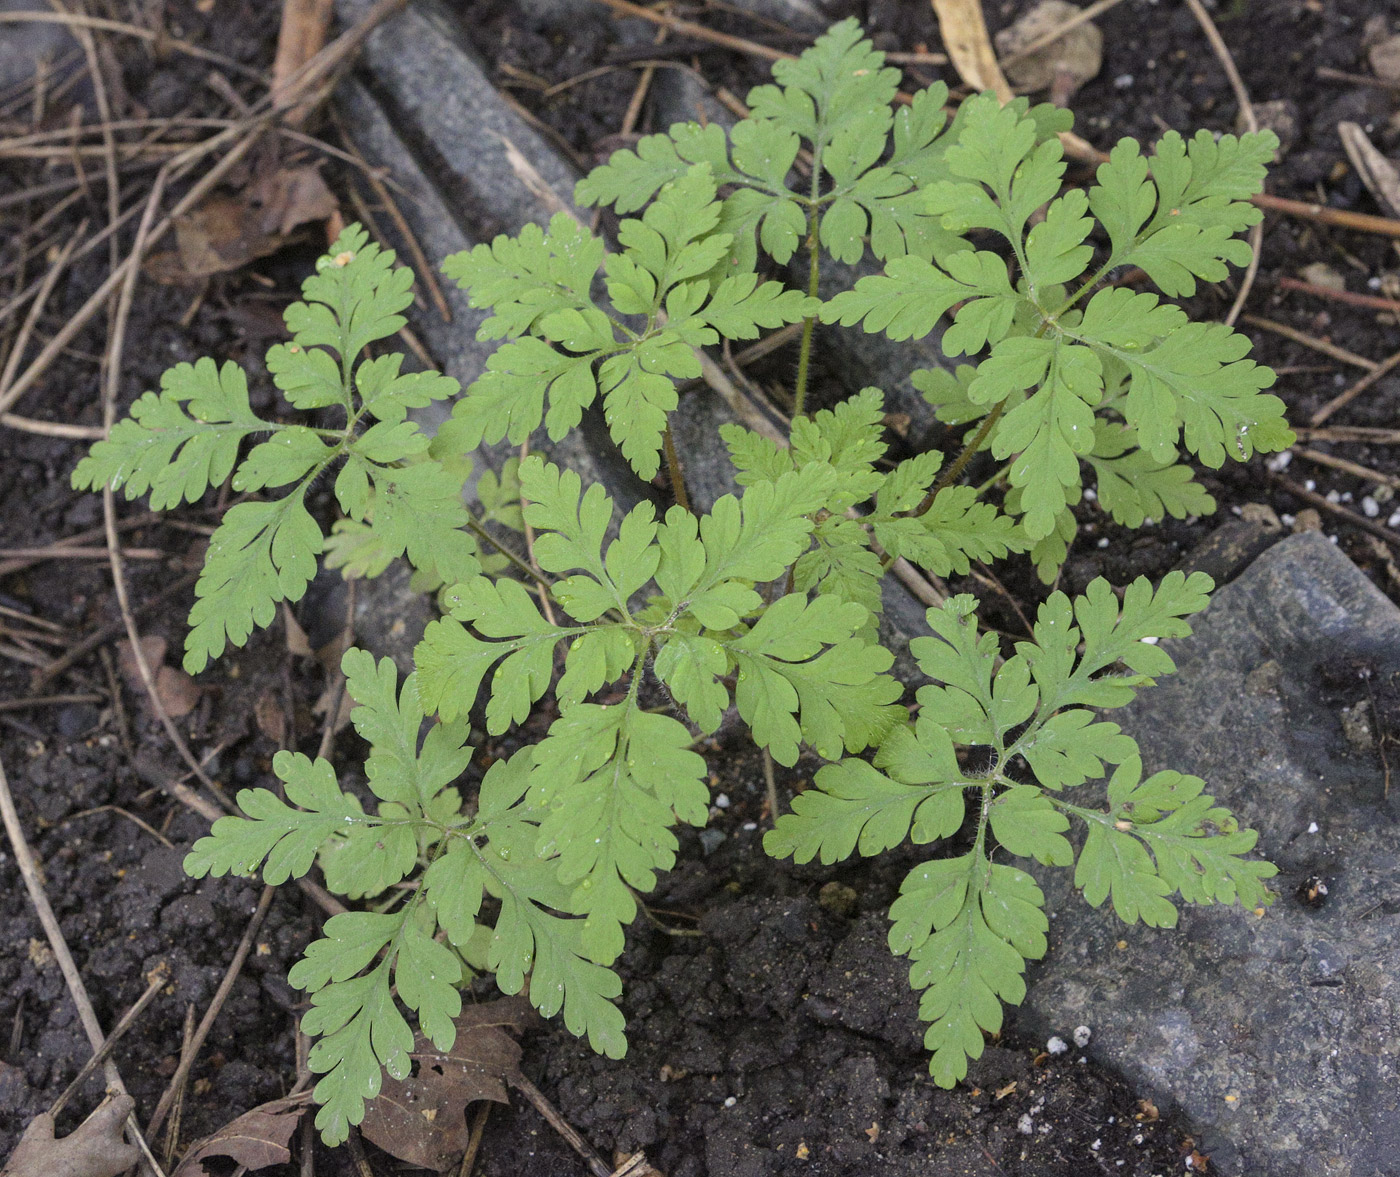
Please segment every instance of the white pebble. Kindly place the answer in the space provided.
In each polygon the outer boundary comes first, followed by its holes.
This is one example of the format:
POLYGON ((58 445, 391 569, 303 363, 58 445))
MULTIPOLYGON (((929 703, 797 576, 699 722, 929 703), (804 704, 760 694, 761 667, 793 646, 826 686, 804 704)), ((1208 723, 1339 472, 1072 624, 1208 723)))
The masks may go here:
POLYGON ((1098 496, 1095 488, 1090 487, 1083 489, 1083 498, 1087 501, 1092 502, 1097 500, 1098 496))
POLYGON ((1327 492, 1325 496, 1326 501, 1333 504, 1337 504, 1341 502, 1341 493, 1334 489, 1327 492))
POLYGON ((720 793, 714 799, 714 804, 717 808, 726 809, 730 806, 731 802, 726 793, 720 793))
POLYGON ((1157 635, 1147 635, 1140 639, 1139 639, 1143 644, 1156 645, 1160 640, 1157 635))
POLYGON ((733 1108, 737 1103, 737 1097, 731 1095, 724 1100, 724 1108, 733 1108))
POLYGON ((1095 1139, 1090 1146, 1091 1150, 1098 1151, 1102 1146, 1102 1139, 1095 1139))
POLYGON ((758 829, 758 823, 750 821, 743 824, 741 828, 745 831, 750 832, 754 831, 758 829))
POLYGON ((1057 1036, 1053 1036, 1046 1042, 1046 1049, 1052 1055, 1059 1055, 1067 1052, 1069 1048, 1063 1039, 1057 1036))
POLYGON ((1091 1038, 1092 1033, 1089 1027, 1084 1025, 1079 1025, 1073 1032, 1073 1039, 1076 1046, 1082 1048, 1088 1045, 1091 1038))
POLYGON ((1394 528, 1396 527, 1400 527, 1400 510, 1395 510, 1387 520, 1387 526, 1394 528))
POLYGON ((1281 472, 1287 468, 1291 462, 1293 455, 1291 451, 1285 450, 1271 457, 1266 463, 1267 468, 1271 471, 1276 473, 1281 472))
POLYGON ((1097 542, 1097 547, 1100 549, 1104 549, 1108 547, 1110 543, 1109 537, 1102 537, 1097 542))
POLYGON ((1032 1117, 1028 1114, 1023 1114, 1018 1121, 1018 1133, 1025 1135, 1032 1135, 1034 1131, 1034 1123, 1032 1117))
POLYGON ((1113 83, 1116 89, 1126 89, 1131 87, 1134 82, 1134 77, 1130 74, 1122 74, 1115 78, 1113 83))
POLYGON ((1310 822, 1310 823, 1307 829, 1307 834, 1315 834, 1319 833, 1320 828, 1317 822, 1310 822))
POLYGON ((1304 483, 1304 488, 1309 491, 1316 491, 1316 481, 1308 478, 1304 483))
POLYGON ((1362 498, 1360 503, 1363 514, 1368 518, 1376 518, 1379 514, 1380 509, 1376 499, 1369 495, 1367 495, 1362 498))

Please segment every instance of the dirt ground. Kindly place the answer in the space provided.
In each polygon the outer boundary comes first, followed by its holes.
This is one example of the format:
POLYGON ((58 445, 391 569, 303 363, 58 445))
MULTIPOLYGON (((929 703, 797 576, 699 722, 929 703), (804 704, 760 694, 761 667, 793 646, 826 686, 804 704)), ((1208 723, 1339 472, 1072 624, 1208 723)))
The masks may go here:
MULTIPOLYGON (((727 746, 713 755, 715 820, 705 834, 685 833, 679 869, 661 884, 621 963, 632 1052, 620 1063, 596 1057, 556 1025, 528 1038, 524 1067, 565 1118, 605 1156, 640 1148, 669 1177, 758 1177, 765 1174, 1164 1174, 1199 1167, 1211 1144, 1075 1050, 1053 1058, 1009 1027, 955 1092, 940 1092, 928 1079, 906 969, 886 951, 884 913, 912 857, 818 869, 773 863, 762 855, 763 787, 759 762, 727 746)), ((176 1068, 187 1017, 204 1013, 262 890, 244 880, 187 880, 179 867, 184 850, 207 826, 169 792, 187 773, 139 689, 115 665, 121 623, 103 548, 101 498, 71 491, 68 479, 85 443, 0 426, 0 754, 64 933, 106 1027, 139 996, 158 961, 170 965, 171 982, 115 1053, 140 1114, 148 1116, 176 1068), (99 630, 103 637, 60 674, 35 682, 41 666, 99 630), (81 556, 39 558, 30 552, 73 537, 81 556)), ((1335 132, 1339 120, 1359 122, 1383 152, 1400 154, 1397 89, 1368 83, 1367 20, 1400 29, 1400 5, 1363 0, 1236 0, 1216 6, 1218 24, 1255 102, 1287 102, 1294 134, 1268 184, 1274 195, 1384 215, 1346 160, 1335 132)), ((1353 522, 1385 528, 1400 467, 1393 443, 1320 436, 1304 444, 1373 471, 1364 477, 1299 457, 1275 476, 1258 461, 1201 477, 1221 506, 1217 517, 1126 532, 1086 507, 1082 522, 1095 525, 1067 565, 1063 586, 1163 574, 1232 513, 1272 513, 1289 526, 1312 507, 1322 528, 1393 598, 1398 534, 1382 539, 1353 522)), ((1152 139, 1164 127, 1234 130, 1236 102, 1189 9, 1173 0, 1127 0, 1103 15, 1104 67, 1071 101, 1081 134, 1102 149, 1124 134, 1152 139)), ((177 1133, 185 1145, 295 1083, 298 1001, 284 975, 318 929, 322 913, 289 887, 279 893, 193 1072, 177 1133)), ((614 146, 638 71, 619 67, 549 98, 546 88, 626 55, 616 24, 601 6, 558 30, 529 14, 548 6, 480 0, 457 6, 463 28, 506 89, 585 161, 614 146)), ((273 404, 261 358, 317 249, 309 238, 196 287, 140 282, 117 397, 122 410, 170 364, 208 354, 247 366, 257 408, 273 404)), ((229 790, 267 782, 278 743, 314 751, 322 726, 312 709, 326 682, 318 662, 291 653, 280 623, 200 676, 197 704, 178 726, 210 775, 229 790)), ((0 1155, 69 1082, 90 1051, 8 850, 0 856, 0 886, 11 899, 0 916, 0 1155)), ((1400 293, 1400 260, 1391 239, 1270 214, 1259 278, 1246 311, 1378 362, 1397 349, 1396 316, 1385 310, 1283 288, 1317 262, 1333 268, 1353 296, 1400 293)), ((0 95, 0 308, 33 281, 82 221, 101 226, 108 216, 99 156, 83 157, 77 200, 43 223, 55 197, 24 192, 74 175, 71 159, 3 153, 4 142, 36 130, 33 90, 0 95)), ((145 40, 99 35, 114 118, 229 117, 233 97, 256 98, 259 84, 180 53, 153 54, 145 40)), ((202 540, 213 518, 213 498, 203 506, 144 521, 144 505, 121 504, 131 600, 142 630, 180 649, 202 540)), ((168 0, 162 7, 168 33, 261 72, 271 65, 275 29, 257 0, 168 0)), ((106 315, 97 315, 11 410, 24 418, 98 425, 106 315)), ((484 1174, 581 1175, 585 1166, 532 1109, 492 1110, 476 1171, 484 1174)), ((1292 421, 1303 423, 1364 370, 1246 322, 1259 361, 1275 366, 1292 421)), ((832 8, 859 15, 884 49, 941 48, 927 4, 871 0, 832 8)), ((52 291, 24 359, 29 360, 108 276, 105 245, 79 258, 52 291)), ((681 36, 654 48, 740 95, 767 76, 764 62, 681 36)), ((1400 379, 1383 378, 1329 421, 1330 426, 1394 428, 1400 379)), ((709 27, 791 49, 803 43, 725 5, 693 3, 686 13, 709 27)), ((1044 589, 1012 562, 999 573, 1026 612, 1044 589)), ((44 98, 37 129, 61 126, 82 85, 44 98)), ((322 170, 352 219, 353 168, 329 157, 322 170)), ((350 1154, 316 1148, 316 1174, 356 1174, 350 1154)), ((150 168, 124 174, 122 208, 144 202, 150 168)), ((1193 311, 1221 316, 1234 290, 1204 290, 1193 311)), ((347 730, 332 755, 353 771, 365 749, 347 730)), ((101 1092, 95 1078, 59 1121, 66 1131, 101 1092)), ((0 319, 0 363, 13 346, 22 311, 0 319)), ((778 777, 784 797, 812 777, 815 761, 778 777)), ((1011 20, 1022 5, 987 4, 993 29, 1011 20)), ((371 1172, 408 1171, 369 1146, 371 1172)), ((916 67, 910 88, 939 75, 939 66, 916 67)), ((129 248, 134 219, 116 239, 129 248)))

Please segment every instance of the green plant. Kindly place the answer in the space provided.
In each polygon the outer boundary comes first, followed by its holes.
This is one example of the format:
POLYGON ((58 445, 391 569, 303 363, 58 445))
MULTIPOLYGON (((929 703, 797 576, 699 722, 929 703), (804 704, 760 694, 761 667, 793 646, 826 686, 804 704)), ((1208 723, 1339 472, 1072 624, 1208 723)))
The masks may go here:
POLYGON ((1086 900, 1157 927, 1175 923, 1172 901, 1266 903, 1272 865, 1247 857, 1256 841, 1190 777, 1163 771, 1143 780, 1136 742, 1095 711, 1120 706, 1174 665, 1156 640, 1184 635, 1213 587, 1203 574, 1132 583, 1120 597, 1101 579, 1074 600, 1054 591, 1039 609, 1032 639, 1005 651, 962 594, 926 614, 931 633, 910 646, 924 676, 913 719, 878 633, 881 575, 901 556, 939 577, 1025 551, 1050 583, 1072 544, 1086 469, 1102 508, 1124 525, 1213 510, 1178 447, 1213 467, 1292 443, 1269 372, 1246 358, 1247 341, 1148 292, 1103 284, 1112 271, 1137 266, 1166 297, 1186 296, 1241 263, 1272 135, 1164 137, 1149 158, 1124 139, 1089 190, 1062 190, 1064 111, 973 96, 946 126, 942 85, 892 114, 897 77, 847 20, 749 96, 753 114, 730 130, 688 124, 642 140, 579 183, 578 199, 644 214, 620 222, 617 253, 567 215, 448 259, 444 268, 490 313, 479 334, 504 341, 431 441, 406 411, 458 393, 455 382, 365 350, 400 327, 411 277, 353 227, 338 240, 285 317, 294 342, 269 351, 267 368, 295 411, 344 413, 335 428, 257 419, 236 366, 179 365, 76 468, 75 485, 118 487, 168 508, 229 478, 236 492, 290 490, 234 505, 213 537, 192 615, 185 664, 195 672, 303 593, 322 551, 348 575, 373 575, 404 554, 447 614, 427 628, 408 681, 358 649, 343 660, 376 810, 367 812, 326 762, 283 751, 273 763, 286 795, 248 789, 186 859, 192 875, 257 872, 273 884, 320 866, 331 889, 373 905, 332 919, 289 978, 308 992, 322 1135, 339 1142, 389 1072, 408 1068, 409 1011, 445 1047, 467 970, 487 970, 612 1057, 626 1050, 614 963, 638 902, 676 858, 675 824, 707 820, 706 765, 692 745, 734 707, 758 745, 787 766, 808 746, 829 762, 764 840, 771 855, 829 862, 913 842, 957 844, 910 873, 892 910, 891 948, 910 956, 937 1082, 952 1086, 1024 990, 1023 963, 1045 951, 1042 892, 1006 855, 1073 868, 1086 900), (696 348, 802 322, 791 439, 786 448, 736 425, 723 431, 742 492, 692 512, 668 423, 680 380, 700 374, 696 348), (818 319, 908 340, 950 314, 943 351, 984 357, 974 365, 915 374, 941 420, 965 428, 961 452, 886 460, 881 393, 870 388, 828 410, 805 412, 813 325, 818 319), (676 503, 661 515, 646 501, 618 520, 607 494, 534 455, 478 482, 479 516, 461 503, 471 453, 483 442, 565 436, 599 398, 614 442, 643 480, 666 468, 676 503), (485 688, 484 729, 502 735, 552 692, 559 714, 543 737, 459 792, 470 762, 468 718, 485 688), (824 303, 818 297, 821 257, 860 261, 867 240, 884 270, 824 303), (338 463, 334 494, 343 515, 327 538, 304 504, 311 483, 338 463), (807 244, 806 292, 758 276, 759 253, 784 264, 807 244), (487 519, 537 532, 531 565, 485 526, 487 519), (1071 802, 1068 790, 1108 776, 1106 802, 1071 802), (1001 464, 977 486, 961 481, 982 450, 1001 464), (1088 830, 1078 854, 1064 833, 1075 820, 1088 830), (242 440, 270 432, 238 462, 242 440))

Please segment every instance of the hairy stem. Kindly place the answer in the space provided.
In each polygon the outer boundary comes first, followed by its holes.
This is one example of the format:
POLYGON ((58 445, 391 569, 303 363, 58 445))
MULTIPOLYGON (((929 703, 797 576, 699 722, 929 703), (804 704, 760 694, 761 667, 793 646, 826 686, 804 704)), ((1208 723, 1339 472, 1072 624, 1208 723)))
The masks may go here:
POLYGON ((690 501, 684 479, 683 471, 669 422, 663 431, 663 444, 671 487, 676 503, 689 513, 695 513, 690 501))
POLYGON ((1006 400, 997 403, 985 419, 972 439, 964 448, 952 464, 943 473, 911 514, 915 519, 928 512, 939 493, 955 482, 961 475, 972 458, 981 448, 1004 412, 1006 400))
MULTIPOLYGON (((815 315, 803 319, 803 326, 799 349, 798 365, 794 391, 793 420, 805 416, 805 402, 809 376, 810 358, 815 321, 815 315)), ((812 190, 812 198, 808 208, 808 226, 809 270, 808 295, 812 298, 818 297, 820 269, 818 234, 818 186, 819 168, 814 160, 812 190)))

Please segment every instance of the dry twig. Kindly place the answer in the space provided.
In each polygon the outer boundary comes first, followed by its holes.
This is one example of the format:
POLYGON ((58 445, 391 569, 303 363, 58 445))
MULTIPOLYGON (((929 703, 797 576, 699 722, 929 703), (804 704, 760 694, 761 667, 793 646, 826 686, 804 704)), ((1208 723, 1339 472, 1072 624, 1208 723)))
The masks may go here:
POLYGON ((1320 409, 1310 418, 1309 425, 1315 428, 1321 426, 1337 411, 1349 403, 1398 366, 1400 366, 1400 351, 1380 363, 1320 409))

